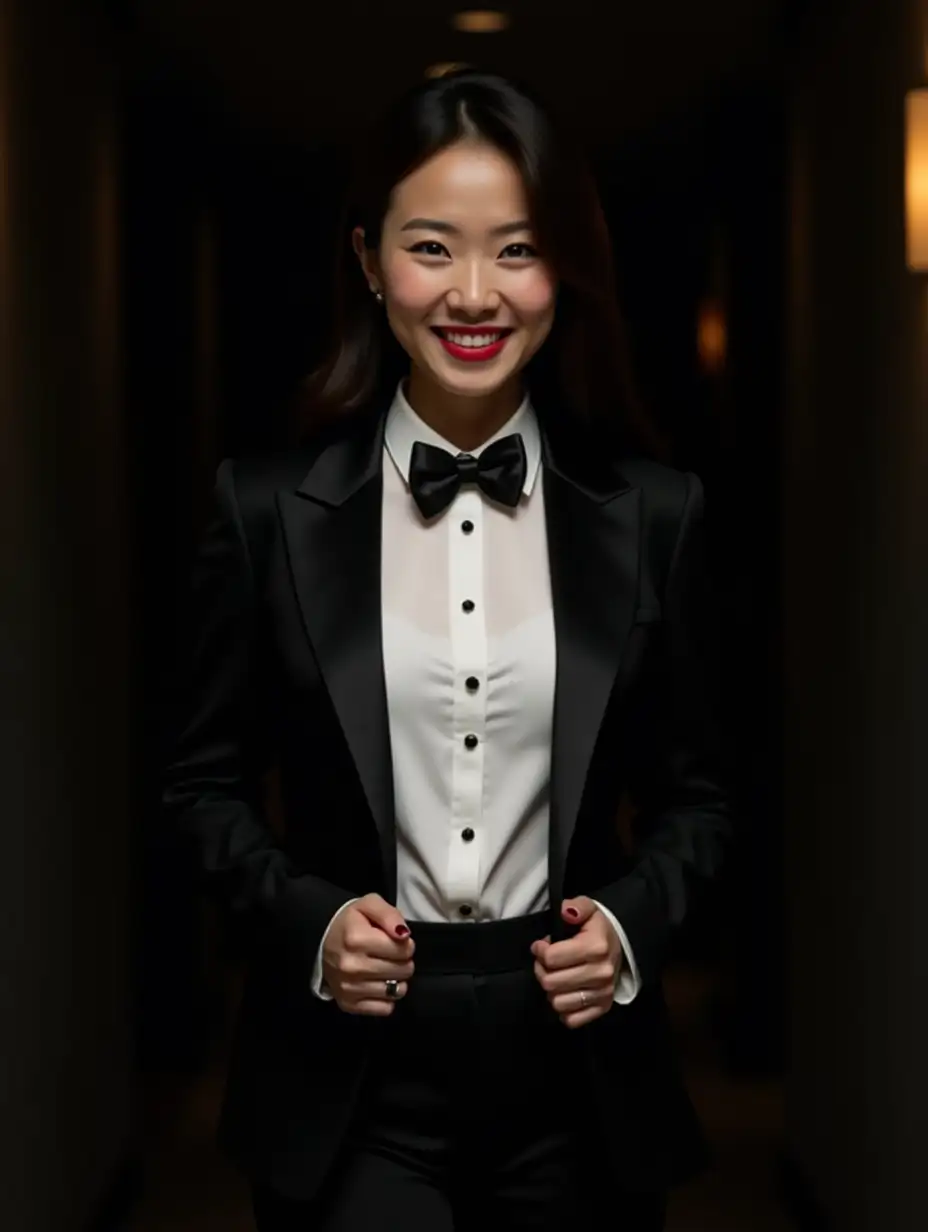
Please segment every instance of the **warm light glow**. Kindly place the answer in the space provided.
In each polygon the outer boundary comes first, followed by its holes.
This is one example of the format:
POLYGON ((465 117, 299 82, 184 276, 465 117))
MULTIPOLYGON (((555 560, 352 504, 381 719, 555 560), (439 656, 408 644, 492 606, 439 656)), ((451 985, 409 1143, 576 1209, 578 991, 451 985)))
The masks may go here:
POLYGON ((466 69, 469 66, 463 63, 455 62, 449 62, 447 63, 440 63, 429 67, 426 71, 426 78, 435 79, 446 76, 451 73, 466 69))
POLYGON ((490 10, 467 10, 456 13, 452 19, 453 27, 459 31, 469 33, 488 33, 499 32, 507 28, 509 24, 509 17, 505 12, 490 10))
POLYGON ((905 175, 906 242, 907 265, 912 271, 928 272, 928 88, 910 91, 906 98, 906 152, 905 175))
POLYGON ((700 360, 705 370, 711 373, 718 373, 724 368, 727 356, 727 322, 723 308, 717 301, 709 300, 702 304, 699 310, 697 325, 697 344, 700 360))

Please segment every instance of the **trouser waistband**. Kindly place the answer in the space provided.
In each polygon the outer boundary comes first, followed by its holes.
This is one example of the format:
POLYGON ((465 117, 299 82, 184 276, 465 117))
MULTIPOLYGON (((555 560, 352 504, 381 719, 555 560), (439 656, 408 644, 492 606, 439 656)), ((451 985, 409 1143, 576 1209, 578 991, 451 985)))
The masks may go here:
POLYGON ((491 974, 530 968, 533 961, 530 949, 532 942, 551 933, 551 911, 547 910, 539 913, 486 922, 437 923, 407 920, 415 946, 414 961, 417 974, 491 974))

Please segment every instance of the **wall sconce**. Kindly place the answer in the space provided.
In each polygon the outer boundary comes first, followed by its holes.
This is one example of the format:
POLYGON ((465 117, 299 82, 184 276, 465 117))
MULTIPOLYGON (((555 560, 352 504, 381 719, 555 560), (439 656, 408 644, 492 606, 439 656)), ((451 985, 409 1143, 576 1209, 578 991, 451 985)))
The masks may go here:
POLYGON ((464 10, 454 14, 452 18, 452 26, 460 32, 473 34, 482 33, 497 33, 509 28, 509 16, 505 12, 494 10, 464 10))
POLYGON ((906 94, 905 139, 905 200, 906 222, 906 259, 908 268, 914 272, 928 272, 928 89, 917 89, 906 94))
POLYGON ((727 357, 728 332, 726 316, 722 306, 716 299, 709 299, 700 304, 697 320, 697 348, 700 361, 704 370, 713 375, 717 375, 724 370, 727 357))
POLYGON ((471 66, 465 63, 457 62, 445 62, 430 66, 426 71, 425 76, 430 79, 438 79, 447 75, 470 68, 471 66))

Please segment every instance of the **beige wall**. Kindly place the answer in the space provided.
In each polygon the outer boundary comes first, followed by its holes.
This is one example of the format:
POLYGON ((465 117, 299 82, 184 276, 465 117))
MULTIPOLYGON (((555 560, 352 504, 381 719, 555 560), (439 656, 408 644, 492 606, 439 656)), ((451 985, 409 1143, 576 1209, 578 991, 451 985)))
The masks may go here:
POLYGON ((792 1058, 788 1098, 790 1149, 840 1232, 910 1232, 928 1225, 928 1200, 923 1159, 926 1133, 928 1002, 926 995, 928 772, 928 284, 905 270, 903 195, 903 103, 905 91, 924 80, 924 48, 916 0, 846 0, 822 6, 807 28, 794 92, 792 240, 791 369, 785 421, 786 803, 792 1058))
POLYGON ((130 1105, 127 699, 128 621, 124 525, 126 506, 117 356, 118 214, 117 106, 105 48, 88 21, 63 16, 93 7, 39 0, 8 0, 0 9, 0 661, 0 777, 3 812, 0 864, 0 1224, 14 1232, 79 1232, 128 1144, 130 1105))

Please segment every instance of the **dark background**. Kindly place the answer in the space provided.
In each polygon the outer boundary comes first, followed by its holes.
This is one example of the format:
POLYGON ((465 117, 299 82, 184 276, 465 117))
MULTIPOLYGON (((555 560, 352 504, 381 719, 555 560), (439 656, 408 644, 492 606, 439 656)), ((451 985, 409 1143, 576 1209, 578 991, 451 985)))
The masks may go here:
MULTIPOLYGON (((776 685, 769 673, 775 654, 778 454, 775 421, 780 391, 784 281, 784 119, 776 83, 702 81, 680 111, 607 138, 606 117, 574 115, 593 162, 614 240, 616 264, 638 381, 650 414, 671 442, 674 465, 699 472, 709 492, 713 559, 728 625, 731 737, 743 744, 739 758, 741 810, 751 821, 727 876, 729 901, 748 885, 735 930, 724 916, 725 886, 710 917, 697 922, 680 944, 692 958, 726 958, 735 964, 737 1021, 729 1022, 731 1049, 747 1062, 772 1065, 781 1047, 777 900, 776 685), (697 351, 697 313, 709 298, 719 298, 731 323, 726 370, 707 374, 697 351), (764 978, 754 987, 759 948, 764 978), (750 521, 737 513, 752 502, 750 521)), ((147 491, 138 528, 143 646, 139 683, 151 721, 138 746, 147 766, 152 833, 159 851, 158 722, 172 653, 166 630, 185 585, 189 554, 218 458, 280 443, 297 383, 319 359, 326 338, 337 217, 348 165, 345 145, 312 135, 285 139, 270 122, 256 130, 180 63, 166 54, 137 82, 129 95, 126 234, 127 344, 137 480, 147 491), (163 491, 169 476, 176 490, 167 522, 163 491)), ((191 1023, 177 1013, 182 958, 164 940, 179 927, 178 898, 162 891, 176 864, 169 852, 144 862, 151 876, 141 1028, 145 1058, 197 1049, 191 1023)), ((190 969, 190 998, 203 992, 202 971, 190 969)), ((188 954, 186 923, 175 936, 180 955, 188 954)))
POLYGON ((718 893, 682 939, 667 984, 690 1088, 717 1151, 714 1170, 675 1198, 671 1231, 826 1227, 854 1232, 913 1232, 928 1225, 921 1148, 927 1129, 925 911, 928 696, 928 397, 928 304, 923 276, 905 269, 904 94, 926 84, 926 15, 922 0, 667 0, 662 5, 509 3, 510 30, 481 37, 453 33, 445 1, 319 5, 238 0, 7 0, 0 10, 0 622, 4 845, 0 867, 0 1125, 4 1226, 16 1232, 249 1228, 241 1185, 216 1157, 211 1138, 238 984, 239 939, 198 896, 164 829, 159 800, 169 688, 188 572, 218 460, 278 441, 288 403, 326 335, 333 239, 348 137, 385 98, 443 60, 476 63, 526 77, 567 116, 589 151, 606 206, 639 387, 679 466, 700 474, 707 492, 712 568, 720 590, 730 735, 736 758, 738 843, 718 893), (724 364, 708 367, 697 346, 700 316, 711 303, 727 326, 724 364))

